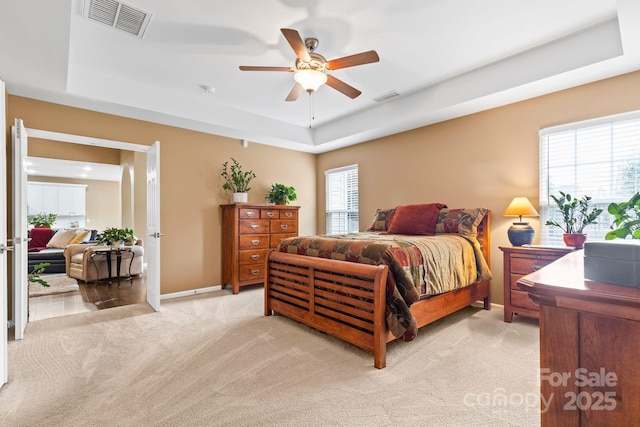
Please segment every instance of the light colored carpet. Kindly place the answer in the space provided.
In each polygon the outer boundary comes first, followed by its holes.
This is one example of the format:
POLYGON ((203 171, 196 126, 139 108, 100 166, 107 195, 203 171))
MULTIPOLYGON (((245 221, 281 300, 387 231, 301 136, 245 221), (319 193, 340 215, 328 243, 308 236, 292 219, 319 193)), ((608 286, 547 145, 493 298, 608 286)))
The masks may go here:
POLYGON ((29 323, 24 340, 9 342, 9 382, 0 391, 0 425, 23 426, 428 426, 539 426, 538 380, 539 344, 537 323, 516 319, 511 325, 502 322, 502 310, 465 309, 421 330, 412 343, 393 342, 388 349, 387 368, 375 370, 371 354, 280 316, 263 317, 263 290, 250 287, 233 296, 228 290, 164 301, 161 312, 154 313, 145 303, 29 323))
POLYGON ((43 274, 39 276, 46 281, 51 286, 46 287, 38 283, 29 282, 29 297, 38 296, 49 295, 70 292, 79 290, 79 286, 76 279, 69 277, 63 273, 58 274, 43 274))

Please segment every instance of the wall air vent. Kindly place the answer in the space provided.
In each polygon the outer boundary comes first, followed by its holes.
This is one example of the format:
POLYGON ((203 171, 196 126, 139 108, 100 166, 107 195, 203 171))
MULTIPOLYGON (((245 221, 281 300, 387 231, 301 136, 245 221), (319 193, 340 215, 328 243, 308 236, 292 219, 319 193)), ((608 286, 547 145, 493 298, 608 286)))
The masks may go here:
POLYGON ((153 14, 124 3, 113 0, 84 0, 83 16, 90 19, 97 21, 141 38, 143 37, 153 14))
POLYGON ((394 90, 387 92, 373 99, 377 102, 382 102, 389 99, 394 97, 399 96, 399 93, 394 90))

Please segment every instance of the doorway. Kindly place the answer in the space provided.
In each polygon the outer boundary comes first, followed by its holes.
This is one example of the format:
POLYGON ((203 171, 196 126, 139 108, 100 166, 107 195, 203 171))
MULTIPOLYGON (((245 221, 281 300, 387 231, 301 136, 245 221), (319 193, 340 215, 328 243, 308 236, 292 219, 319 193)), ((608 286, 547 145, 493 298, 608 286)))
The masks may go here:
MULTIPOLYGON (((145 254, 147 263, 146 276, 146 300, 156 311, 160 309, 160 282, 159 261, 160 247, 159 238, 161 234, 159 230, 159 144, 157 140, 153 145, 147 146, 118 141, 108 140, 33 129, 25 129, 29 137, 47 140, 102 147, 135 152, 142 152, 146 154, 146 186, 147 190, 146 201, 147 211, 145 228, 145 254)), ((21 311, 20 316, 27 314, 26 298, 22 298, 16 304, 15 316, 21 311)), ((20 210, 20 206, 14 206, 14 217, 26 216, 26 209, 20 210)))

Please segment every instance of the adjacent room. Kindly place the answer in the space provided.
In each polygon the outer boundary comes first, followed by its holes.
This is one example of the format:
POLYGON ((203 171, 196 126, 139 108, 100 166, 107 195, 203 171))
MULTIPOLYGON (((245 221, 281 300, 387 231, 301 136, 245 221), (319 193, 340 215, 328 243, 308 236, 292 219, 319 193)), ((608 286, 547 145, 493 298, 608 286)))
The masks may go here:
POLYGON ((0 318, 7 322, 0 337, 0 423, 10 425, 246 425, 441 426, 632 425, 638 420, 640 328, 639 250, 640 166, 640 5, 636 0, 489 1, 388 1, 246 0, 241 2, 68 0, 62 3, 34 0, 0 5, 0 126, 5 135, 0 174, 7 177, 0 212, 0 318), (56 278, 64 278, 54 295, 28 295, 27 288, 50 291, 38 281, 56 278), (33 271, 39 261, 50 263, 43 271, 33 271))

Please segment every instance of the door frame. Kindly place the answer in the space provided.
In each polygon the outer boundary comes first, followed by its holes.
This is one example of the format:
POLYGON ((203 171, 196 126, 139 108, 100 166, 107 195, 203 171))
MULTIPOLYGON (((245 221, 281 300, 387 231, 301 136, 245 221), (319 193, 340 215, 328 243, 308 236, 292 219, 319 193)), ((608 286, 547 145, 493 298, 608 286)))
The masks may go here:
MULTIPOLYGON (((63 133, 43 130, 27 128, 27 133, 30 138, 36 138, 82 145, 88 145, 100 147, 147 153, 153 149, 159 150, 159 145, 157 141, 152 145, 143 145, 120 141, 97 138, 63 133)), ((160 247, 158 243, 157 248, 157 256, 147 259, 147 271, 154 268, 155 274, 151 275, 155 280, 147 280, 147 296, 157 296, 157 301, 151 301, 147 300, 155 311, 159 311, 160 307, 160 303, 159 299, 160 293, 160 266, 158 261, 160 258, 160 247)), ((155 232, 158 237, 153 236, 150 238, 158 238, 161 234, 159 228, 159 223, 155 232)), ((158 164, 157 174, 160 173, 158 164)), ((160 206, 158 205, 157 208, 159 213, 160 206)), ((159 191, 159 180, 158 182, 158 193, 159 191)), ((149 198, 149 193, 146 197, 149 198)))

